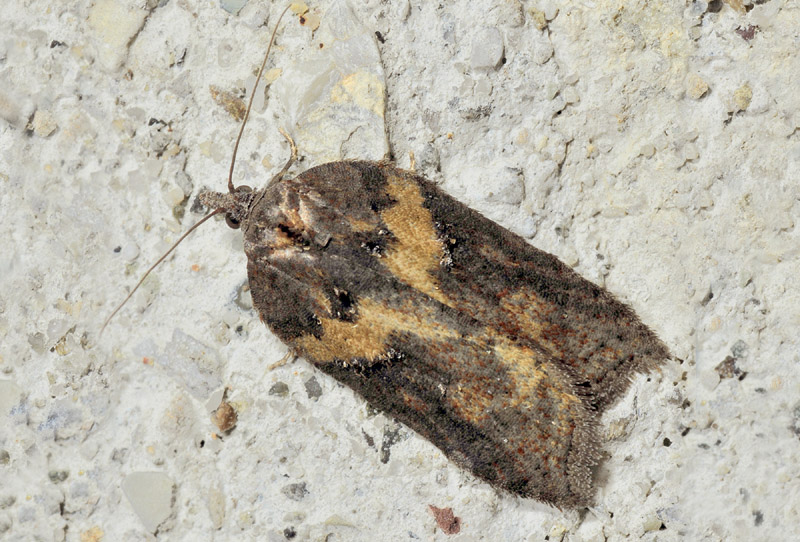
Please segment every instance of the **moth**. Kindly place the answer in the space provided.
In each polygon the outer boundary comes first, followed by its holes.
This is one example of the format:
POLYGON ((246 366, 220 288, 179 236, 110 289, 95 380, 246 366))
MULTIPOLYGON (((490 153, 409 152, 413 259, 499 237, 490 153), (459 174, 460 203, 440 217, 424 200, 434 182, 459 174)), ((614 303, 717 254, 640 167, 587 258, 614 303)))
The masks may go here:
POLYGON ((261 190, 202 194, 201 201, 226 213, 229 225, 242 228, 252 299, 262 321, 296 354, 358 393, 372 405, 399 420, 441 449, 450 459, 496 487, 562 507, 588 505, 593 497, 591 469, 598 461, 598 416, 625 392, 634 373, 652 370, 669 355, 665 346, 628 308, 605 290, 584 279, 554 257, 452 198, 423 177, 384 162, 351 161, 322 164, 291 179, 277 180, 261 190))
POLYGON ((297 355, 356 392, 371 405, 402 422, 442 450, 449 459, 495 487, 564 508, 590 505, 594 495, 591 470, 599 461, 598 419, 628 388, 633 375, 655 369, 670 356, 666 347, 632 310, 607 291, 585 279, 557 259, 451 197, 425 178, 387 162, 339 161, 312 168, 293 178, 282 178, 289 165, 261 190, 233 186, 230 176, 228 193, 206 192, 199 199, 216 214, 225 213, 229 226, 242 229, 251 294, 261 320, 297 355))

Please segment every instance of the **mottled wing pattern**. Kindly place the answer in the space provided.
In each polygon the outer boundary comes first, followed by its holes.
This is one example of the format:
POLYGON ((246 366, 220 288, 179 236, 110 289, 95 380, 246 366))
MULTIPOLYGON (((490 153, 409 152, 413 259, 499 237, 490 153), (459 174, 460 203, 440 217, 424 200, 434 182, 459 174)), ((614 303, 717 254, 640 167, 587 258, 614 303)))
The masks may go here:
POLYGON ((584 387, 590 406, 600 412, 617 400, 627 389, 633 374, 654 369, 669 357, 668 349, 648 327, 644 325, 630 308, 614 298, 612 294, 583 278, 552 255, 533 247, 523 239, 498 225, 444 193, 431 182, 404 172, 399 174, 418 186, 446 253, 443 265, 433 271, 431 279, 439 288, 448 305, 496 327, 498 331, 518 340, 535 343, 541 346, 575 376, 575 383, 584 387))
POLYGON ((498 487, 560 506, 587 504, 592 496, 590 469, 597 461, 594 408, 602 408, 622 392, 631 370, 648 369, 662 346, 628 309, 557 261, 448 196, 427 181, 383 163, 340 162, 320 166, 259 193, 243 226, 252 294, 263 321, 295 351, 431 441, 455 461, 498 487), (614 337, 602 339, 607 330, 614 337))

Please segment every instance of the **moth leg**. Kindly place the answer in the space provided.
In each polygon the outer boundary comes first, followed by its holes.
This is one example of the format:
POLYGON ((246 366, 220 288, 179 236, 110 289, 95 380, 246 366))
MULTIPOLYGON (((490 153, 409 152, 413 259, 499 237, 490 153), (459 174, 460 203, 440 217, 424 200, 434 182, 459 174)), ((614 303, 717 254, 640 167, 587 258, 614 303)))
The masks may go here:
POLYGON ((298 151, 295 143, 289 134, 281 127, 278 129, 290 145, 291 153, 290 157, 282 168, 271 180, 267 186, 270 186, 279 181, 292 165, 298 158, 298 151))
POLYGON ((297 359, 297 354, 291 350, 278 361, 274 363, 268 367, 268 371, 271 371, 275 369, 291 363, 297 359))
POLYGON ((416 162, 415 155, 413 151, 409 151, 409 159, 410 163, 409 167, 409 171, 414 172, 416 172, 416 162))

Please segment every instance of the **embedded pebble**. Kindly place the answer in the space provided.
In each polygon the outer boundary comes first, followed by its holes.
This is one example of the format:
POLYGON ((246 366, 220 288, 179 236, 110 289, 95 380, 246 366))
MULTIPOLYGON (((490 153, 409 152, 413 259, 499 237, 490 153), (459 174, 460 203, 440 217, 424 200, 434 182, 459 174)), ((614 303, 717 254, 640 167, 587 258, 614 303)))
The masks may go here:
POLYGON ((162 472, 134 472, 125 477, 122 483, 122 490, 134 510, 148 531, 154 533, 173 513, 175 485, 172 479, 162 472))
POLYGON ((720 375, 712 370, 700 372, 697 376, 698 378, 698 382, 707 390, 713 390, 719 385, 720 379, 720 375))
POLYGON ((688 79, 688 83, 687 94, 693 99, 697 100, 705 96, 709 89, 709 86, 707 82, 697 74, 691 74, 688 79))
POLYGON ((306 482, 302 482, 300 483, 295 483, 289 484, 283 487, 281 491, 285 496, 291 500, 296 501, 300 501, 304 499, 309 493, 306 482))
POLYGON ((40 137, 49 137, 58 127, 55 119, 49 111, 37 110, 34 115, 32 122, 33 132, 40 137))
POLYGON ((477 31, 473 39, 470 60, 470 65, 473 70, 480 71, 488 71, 496 69, 502 62, 504 55, 504 47, 502 35, 498 29, 494 28, 484 28, 477 31))
POLYGON ((552 58, 554 51, 553 45, 545 35, 539 35, 541 36, 536 36, 531 40, 532 56, 533 59, 537 64, 542 65, 552 58))
POLYGON ((306 390, 307 396, 311 399, 315 401, 321 397, 322 393, 322 389, 316 377, 312 376, 306 381, 304 385, 306 390))
POLYGON ((148 10, 139 9, 125 2, 117 0, 97 0, 90 9, 88 18, 89 26, 94 32, 99 49, 99 61, 106 70, 111 71, 118 69, 126 57, 128 48, 133 38, 143 26, 148 10))
POLYGON ((23 393, 21 388, 14 382, 10 380, 0 380, 0 416, 5 416, 16 406, 21 402, 23 393))
POLYGON ((644 532, 651 532, 659 530, 663 525, 663 523, 657 516, 653 515, 646 519, 643 525, 644 532))
POLYGON ((287 385, 283 382, 275 382, 270 388, 268 392, 269 395, 277 396, 281 397, 285 397, 289 394, 289 389, 287 385))
POLYGON ((745 83, 734 92, 733 96, 734 112, 743 111, 747 110, 751 102, 753 96, 753 92, 749 84, 745 83))
POLYGON ((215 529, 220 529, 223 525, 226 513, 225 495, 220 489, 212 488, 208 490, 207 501, 207 506, 212 524, 215 529))
POLYGON ((240 12, 247 3, 247 0, 220 0, 220 7, 229 13, 236 15, 240 12))

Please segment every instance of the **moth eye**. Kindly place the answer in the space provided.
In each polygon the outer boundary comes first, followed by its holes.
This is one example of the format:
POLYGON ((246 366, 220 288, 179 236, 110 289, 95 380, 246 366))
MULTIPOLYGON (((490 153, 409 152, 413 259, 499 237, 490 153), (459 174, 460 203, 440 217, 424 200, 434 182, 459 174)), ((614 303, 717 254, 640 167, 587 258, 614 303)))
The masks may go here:
POLYGON ((239 229, 241 225, 240 221, 234 218, 229 214, 226 214, 225 219, 228 226, 233 229, 239 229))
MULTIPOLYGON (((230 214, 226 214, 226 223, 230 228, 235 229, 239 229, 241 226, 241 221, 235 218, 230 214)), ((239 193, 247 193, 252 192, 252 188, 246 185, 241 185, 234 188, 234 194, 239 193)))

